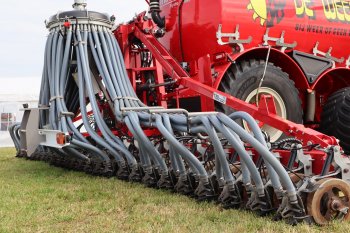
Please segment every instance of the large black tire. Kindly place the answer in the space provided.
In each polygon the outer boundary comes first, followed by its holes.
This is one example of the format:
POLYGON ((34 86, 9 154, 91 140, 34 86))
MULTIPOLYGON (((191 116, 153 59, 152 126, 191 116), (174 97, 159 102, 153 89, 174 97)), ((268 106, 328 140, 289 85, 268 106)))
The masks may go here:
MULTIPOLYGON (((249 101, 250 97, 258 87, 265 68, 265 61, 261 60, 251 60, 233 64, 227 71, 218 89, 231 95, 245 101, 249 101)), ((262 88, 267 90, 272 90, 278 94, 276 94, 275 103, 277 97, 280 101, 282 110, 283 106, 285 110, 280 111, 285 116, 278 115, 296 123, 303 123, 303 111, 300 98, 299 99, 298 91, 287 73, 283 72, 281 68, 277 67, 270 62, 267 67, 266 73, 262 88)), ((216 103, 216 110, 222 112, 228 115, 234 111, 233 109, 219 103, 216 103)), ((270 135, 273 142, 286 136, 279 131, 275 133, 276 138, 270 135)))
POLYGON ((322 112, 321 117, 320 131, 328 135, 334 136, 340 140, 340 144, 343 148, 346 153, 350 153, 350 86, 345 88, 341 89, 331 95, 328 99, 324 107, 322 112))

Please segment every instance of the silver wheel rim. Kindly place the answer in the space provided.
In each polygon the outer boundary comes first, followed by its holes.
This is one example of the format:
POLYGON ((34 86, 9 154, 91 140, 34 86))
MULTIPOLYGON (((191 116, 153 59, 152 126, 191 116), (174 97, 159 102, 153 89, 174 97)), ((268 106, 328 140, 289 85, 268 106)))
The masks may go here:
MULTIPOLYGON (((276 111, 277 115, 284 119, 288 118, 287 117, 287 112, 285 104, 281 96, 274 90, 270 88, 266 87, 261 87, 259 90, 259 97, 263 94, 272 96, 274 99, 276 107, 276 111)), ((265 124, 264 126, 263 124, 262 130, 266 132, 270 137, 271 142, 275 142, 276 141, 282 136, 283 132, 265 124)), ((253 104, 257 103, 256 102, 256 95, 257 89, 255 89, 249 94, 245 100, 245 102, 253 104)), ((248 125, 244 120, 243 122, 243 126, 245 130, 250 131, 248 125)))

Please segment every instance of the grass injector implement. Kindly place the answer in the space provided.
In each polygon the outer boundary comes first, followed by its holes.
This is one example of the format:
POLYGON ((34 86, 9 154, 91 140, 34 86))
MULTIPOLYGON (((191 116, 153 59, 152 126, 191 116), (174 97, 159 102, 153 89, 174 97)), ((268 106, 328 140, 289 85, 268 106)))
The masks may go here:
POLYGON ((302 222, 314 222, 323 226, 334 219, 346 220, 350 218, 350 160, 346 154, 349 150, 349 93, 348 69, 350 50, 344 47, 350 29, 346 22, 350 17, 347 13, 348 2, 318 1, 279 1, 169 0, 165 1, 149 0, 149 12, 143 12, 127 23, 115 26, 115 17, 87 10, 85 1, 75 0, 72 11, 60 12, 45 22, 49 31, 44 58, 44 67, 38 108, 24 107, 23 123, 11 127, 10 132, 18 152, 18 156, 46 161, 53 165, 101 176, 113 177, 132 182, 140 182, 150 187, 172 190, 202 201, 216 201, 225 208, 240 208, 255 211, 262 215, 273 213, 276 220, 284 220, 291 224, 302 222), (331 46, 333 40, 337 45, 331 46))

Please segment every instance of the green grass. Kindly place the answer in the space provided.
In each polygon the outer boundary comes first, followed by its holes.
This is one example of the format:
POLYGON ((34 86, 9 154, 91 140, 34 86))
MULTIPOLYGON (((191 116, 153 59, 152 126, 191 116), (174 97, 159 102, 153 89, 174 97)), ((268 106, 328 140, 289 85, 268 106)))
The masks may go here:
POLYGON ((223 210, 218 206, 212 203, 199 203, 190 198, 165 191, 146 188, 141 184, 132 184, 113 179, 101 178, 53 167, 45 163, 30 161, 15 158, 15 149, 0 149, 0 232, 151 232, 266 232, 350 232, 350 223, 335 223, 323 228, 315 226, 300 225, 295 228, 281 222, 272 222, 269 217, 260 217, 247 211, 231 210, 223 210))

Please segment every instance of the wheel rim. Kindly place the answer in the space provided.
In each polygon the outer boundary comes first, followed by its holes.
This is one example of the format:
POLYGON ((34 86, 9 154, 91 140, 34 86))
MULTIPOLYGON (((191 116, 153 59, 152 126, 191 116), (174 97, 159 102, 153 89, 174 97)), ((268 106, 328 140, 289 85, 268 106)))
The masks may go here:
MULTIPOLYGON (((262 95, 269 95, 273 97, 275 102, 276 108, 276 114, 282 118, 285 119, 287 118, 287 112, 285 104, 281 96, 274 90, 270 88, 266 87, 261 87, 259 90, 259 97, 262 95)), ((276 141, 282 136, 283 132, 268 125, 257 121, 259 125, 263 131, 267 132, 270 137, 271 142, 275 142, 276 141)), ((244 102, 250 103, 256 105, 256 97, 257 89, 254 89, 247 97, 244 102)), ((245 130, 250 131, 248 125, 244 120, 243 122, 243 126, 245 130)))
POLYGON ((330 178, 332 179, 323 179, 317 182, 318 188, 314 193, 310 193, 307 198, 307 206, 308 212, 313 218, 316 223, 320 225, 324 225, 328 223, 333 220, 349 220, 350 216, 349 207, 350 209, 350 187, 345 181, 338 179, 330 178))

